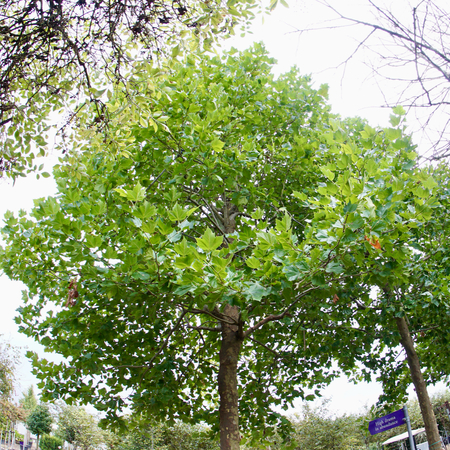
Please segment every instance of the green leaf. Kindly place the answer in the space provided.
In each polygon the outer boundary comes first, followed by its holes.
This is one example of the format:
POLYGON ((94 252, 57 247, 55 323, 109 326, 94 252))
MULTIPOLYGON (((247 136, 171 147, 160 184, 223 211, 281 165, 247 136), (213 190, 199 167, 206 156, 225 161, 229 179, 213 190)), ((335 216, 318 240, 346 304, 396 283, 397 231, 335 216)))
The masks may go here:
POLYGON ((196 240, 198 245, 201 249, 205 251, 210 252, 218 248, 223 242, 223 236, 215 236, 211 229, 207 227, 207 229, 201 238, 197 238, 196 240))
POLYGON ((320 167, 321 172, 331 181, 333 181, 335 174, 330 168, 326 167, 320 167))
POLYGON ((281 232, 285 232, 289 230, 291 228, 291 224, 292 222, 290 217, 286 212, 282 220, 276 220, 276 229, 281 232))
POLYGON ((430 175, 422 184, 423 186, 424 187, 428 189, 432 189, 439 185, 437 183, 430 175))
POLYGON ((145 188, 142 187, 139 182, 138 182, 132 190, 125 190, 121 188, 119 188, 113 189, 117 192, 122 196, 126 198, 131 201, 136 202, 144 200, 146 193, 145 188))
POLYGON ((256 220, 261 220, 264 214, 263 210, 262 210, 258 207, 251 215, 252 218, 256 220))
POLYGON ((247 266, 251 268, 255 269, 259 268, 261 264, 260 260, 254 257, 249 257, 251 258, 247 258, 246 263, 247 266))
POLYGON ((183 256, 188 255, 192 253, 194 249, 189 246, 187 241, 186 238, 183 237, 183 238, 180 242, 175 244, 174 247, 174 249, 178 254, 183 256))
POLYGON ((262 286, 257 282, 252 282, 249 286, 245 291, 248 296, 253 300, 257 301, 261 301, 262 298, 270 294, 270 290, 265 288, 262 286))
POLYGON ((406 113, 405 109, 401 106, 397 106, 393 108, 394 115, 395 114, 400 116, 405 115, 406 115, 406 113))
POLYGON ((179 268, 180 269, 184 269, 190 267, 195 260, 195 255, 192 253, 188 253, 184 255, 175 259, 175 267, 179 268))
POLYGON ((223 142, 216 138, 211 142, 211 146, 214 151, 217 152, 222 152, 223 150, 224 144, 225 146, 224 142, 223 142))
POLYGON ((182 222, 187 216, 189 211, 185 211, 177 202, 169 213, 169 217, 171 221, 176 222, 182 222))
POLYGON ((353 204, 350 202, 348 202, 344 207, 343 211, 345 215, 346 214, 350 214, 356 211, 358 206, 358 204, 353 204))
POLYGON ((156 211, 156 208, 147 201, 141 203, 138 208, 134 210, 134 215, 139 218, 142 219, 147 219, 155 215, 156 211))
POLYGON ((326 270, 329 273, 340 274, 344 272, 344 269, 339 263, 335 262, 331 262, 327 265, 326 270))

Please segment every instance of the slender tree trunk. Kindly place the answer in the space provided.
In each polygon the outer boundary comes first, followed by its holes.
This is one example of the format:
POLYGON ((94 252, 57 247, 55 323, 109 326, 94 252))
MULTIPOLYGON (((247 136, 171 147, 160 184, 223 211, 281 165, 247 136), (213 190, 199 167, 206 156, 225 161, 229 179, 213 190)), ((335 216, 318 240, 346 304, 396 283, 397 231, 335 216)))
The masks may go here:
POLYGON ((429 446, 429 450, 439 450, 442 446, 437 424, 433 409, 429 397, 426 384, 422 374, 419 359, 415 350, 413 341, 410 334, 406 320, 403 316, 402 318, 396 318, 397 326, 400 333, 401 339, 400 341, 407 354, 407 359, 410 370, 411 376, 417 396, 424 424, 429 446))
MULTIPOLYGON (((239 355, 242 343, 242 339, 239 335, 239 327, 222 322, 222 337, 220 353, 220 362, 218 380, 218 385, 220 400, 219 414, 220 416, 220 446, 221 450, 239 450, 240 446, 239 418, 238 405, 237 370, 239 355)), ((225 317, 229 317, 237 321, 239 320, 239 309, 235 306, 231 306, 227 304, 223 312, 225 317)))

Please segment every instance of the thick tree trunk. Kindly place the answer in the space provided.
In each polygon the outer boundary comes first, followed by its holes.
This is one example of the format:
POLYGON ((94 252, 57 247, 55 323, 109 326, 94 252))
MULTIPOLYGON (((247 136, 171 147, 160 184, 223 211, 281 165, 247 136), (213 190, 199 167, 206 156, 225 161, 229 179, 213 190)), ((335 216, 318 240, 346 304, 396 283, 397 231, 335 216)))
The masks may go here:
MULTIPOLYGON (((239 450, 240 446, 239 418, 238 405, 237 370, 238 360, 242 342, 237 325, 232 325, 222 322, 222 337, 220 353, 220 363, 218 379, 218 384, 220 400, 219 414, 220 416, 220 440, 221 450, 239 450)), ((223 313, 225 317, 229 317, 237 321, 239 320, 239 309, 235 306, 226 305, 223 313)))
POLYGON ((396 318, 397 325, 401 338, 401 343, 406 352, 412 380, 415 387, 416 392, 424 424, 430 450, 438 450, 442 447, 437 424, 433 409, 428 394, 426 384, 423 377, 418 357, 414 347, 414 343, 411 337, 405 317, 400 318, 396 318))

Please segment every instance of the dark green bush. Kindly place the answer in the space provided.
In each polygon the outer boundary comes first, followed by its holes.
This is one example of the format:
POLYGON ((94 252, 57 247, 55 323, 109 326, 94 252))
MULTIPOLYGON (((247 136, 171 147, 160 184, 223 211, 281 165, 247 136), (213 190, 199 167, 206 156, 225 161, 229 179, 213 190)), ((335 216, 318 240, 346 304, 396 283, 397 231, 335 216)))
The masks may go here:
POLYGON ((63 445, 63 441, 60 439, 54 436, 47 435, 43 435, 39 443, 39 446, 41 450, 58 450, 62 449, 63 445))

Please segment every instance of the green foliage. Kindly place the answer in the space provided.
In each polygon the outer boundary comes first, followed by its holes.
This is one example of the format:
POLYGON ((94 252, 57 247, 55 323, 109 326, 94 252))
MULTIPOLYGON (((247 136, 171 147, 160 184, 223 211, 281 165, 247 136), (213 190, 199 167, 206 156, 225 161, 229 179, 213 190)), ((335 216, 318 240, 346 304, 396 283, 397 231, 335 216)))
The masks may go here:
POLYGON ((195 425, 191 425, 181 422, 176 422, 173 426, 164 428, 161 442, 166 450, 219 450, 219 445, 218 440, 213 440, 211 437, 211 430, 207 427, 201 424, 195 425))
POLYGON ((315 408, 307 404, 303 405, 300 413, 291 418, 294 429, 294 433, 292 439, 299 448, 306 450, 316 450, 320 449, 339 450, 348 450, 365 447, 363 438, 360 428, 362 424, 361 418, 355 415, 349 415, 335 416, 327 409, 327 399, 322 404, 315 408))
POLYGON ((43 435, 40 441, 40 446, 41 450, 59 450, 63 448, 63 444, 64 444, 63 440, 57 437, 49 435, 43 435))
POLYGON ((26 426, 30 432, 37 436, 37 448, 39 448, 39 436, 50 433, 52 429, 53 419, 47 406, 41 404, 36 407, 28 416, 26 420, 26 426))
POLYGON ((12 394, 14 387, 15 375, 15 368, 18 361, 18 357, 17 350, 8 343, 6 342, 0 342, 0 397, 4 400, 9 399, 12 394))
POLYGON ((34 392, 34 388, 32 384, 25 393, 24 391, 23 396, 19 401, 20 406, 25 410, 29 412, 31 412, 36 408, 38 404, 38 400, 34 392))
POLYGON ((24 440, 24 435, 20 433, 16 430, 15 432, 15 436, 16 442, 19 442, 24 440))
POLYGON ((211 438, 211 432, 210 428, 204 425, 192 425, 178 421, 172 426, 157 425, 147 426, 142 426, 133 430, 125 435, 118 446, 120 450, 143 450, 155 448, 159 450, 218 450, 219 446, 218 441, 211 438))
POLYGON ((58 415, 57 426, 57 433, 58 438, 84 450, 87 450, 99 447, 104 441, 104 432, 98 427, 97 422, 93 416, 80 407, 67 405, 61 407, 61 409, 58 415))
POLYGON ((181 418, 216 423, 218 399, 216 384, 222 326, 232 319, 223 313, 228 304, 239 311, 238 328, 242 342, 238 371, 241 423, 249 429, 276 424, 284 436, 290 423, 272 408, 287 407, 297 398, 305 397, 304 387, 319 389, 334 378, 333 357, 347 373, 362 363, 360 377, 370 378, 378 369, 386 384, 390 379, 383 375, 398 368, 395 351, 399 336, 392 332, 392 317, 404 310, 404 304, 389 297, 370 298, 371 287, 408 285, 418 269, 415 247, 424 241, 421 234, 433 218, 439 222, 437 191, 446 180, 415 166, 416 154, 400 118, 397 128, 373 129, 360 119, 343 120, 330 114, 323 92, 312 89, 309 81, 294 69, 275 80, 270 71, 274 63, 259 45, 248 51, 209 58, 192 55, 163 73, 144 64, 129 86, 136 86, 136 95, 129 97, 117 89, 108 100, 112 138, 106 141, 90 127, 80 129, 73 150, 54 171, 59 191, 58 196, 37 200, 31 216, 7 214, 3 233, 6 243, 1 266, 9 277, 22 280, 28 287, 18 321, 21 330, 70 360, 56 365, 31 355, 47 398, 76 398, 106 412, 106 420, 116 420, 123 407, 131 406, 135 414, 154 415, 170 420, 181 418), (128 388, 132 393, 126 401, 121 393, 128 388))
MULTIPOLYGON (((108 111, 105 105, 110 87, 114 84, 128 90, 130 73, 140 70, 138 66, 156 60, 160 66, 196 49, 210 50, 217 40, 232 35, 239 24, 243 31, 254 16, 253 11, 258 4, 253 0, 235 0, 231 2, 189 0, 178 2, 175 6, 170 2, 149 2, 138 0, 132 4, 99 0, 93 6, 87 1, 66 0, 55 8, 53 4, 30 3, 13 0, 0 2, 0 14, 3 19, 0 33, 4 36, 0 64, 3 68, 0 96, 0 126, 2 133, 0 144, 0 177, 5 173, 14 178, 33 170, 43 171, 36 159, 46 154, 51 136, 59 129, 62 148, 73 127, 99 128, 108 136, 108 111), (90 105, 94 105, 93 115, 85 115, 90 105), (71 118, 62 117, 64 113, 71 118)), ((42 176, 49 177, 45 171, 42 176)))
POLYGON ((15 373, 19 358, 18 349, 9 344, 9 343, 5 341, 0 343, 0 427, 5 428, 10 421, 24 420, 25 416, 25 411, 21 408, 17 407, 12 401, 12 397, 15 386, 15 373))

